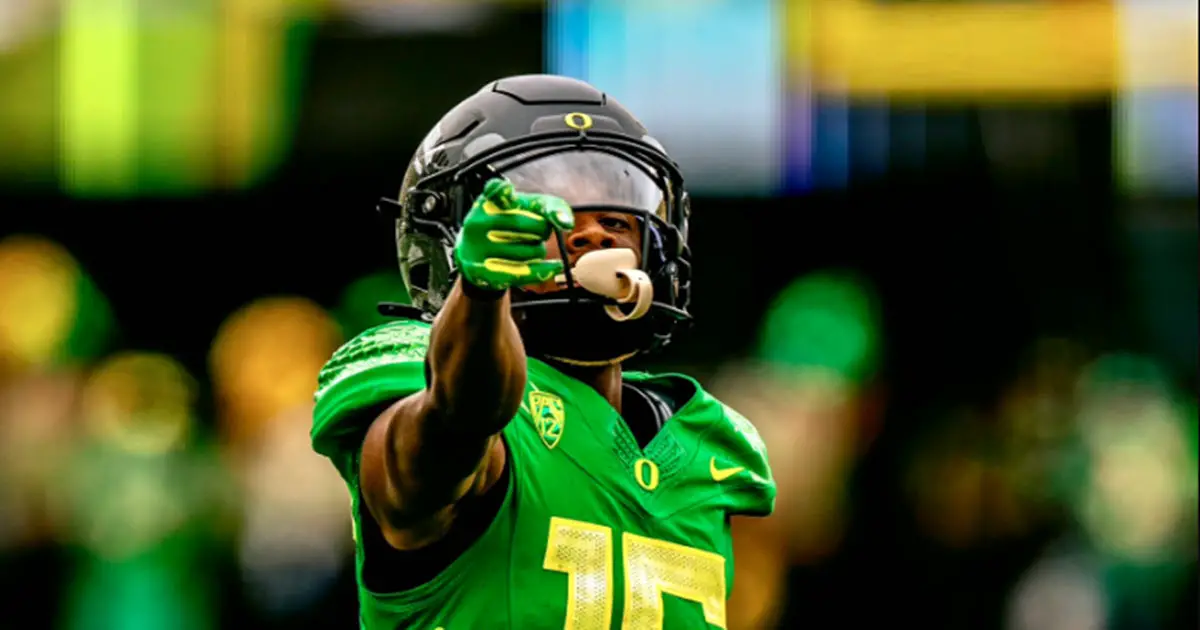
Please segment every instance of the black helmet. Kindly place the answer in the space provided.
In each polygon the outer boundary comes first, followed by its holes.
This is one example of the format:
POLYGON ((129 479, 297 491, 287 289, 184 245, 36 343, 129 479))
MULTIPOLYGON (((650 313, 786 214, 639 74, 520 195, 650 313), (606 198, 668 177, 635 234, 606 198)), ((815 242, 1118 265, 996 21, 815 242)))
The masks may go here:
POLYGON ((642 225, 642 270, 650 277, 654 289, 652 306, 643 318, 618 323, 604 315, 604 307, 613 301, 577 288, 539 295, 513 290, 514 313, 529 355, 581 363, 607 362, 666 345, 679 324, 689 321, 690 255, 687 245, 688 199, 679 169, 637 119, 612 98, 583 81, 552 75, 524 75, 495 80, 448 112, 428 135, 409 164, 398 200, 384 199, 380 208, 395 217, 399 264, 414 307, 428 320, 442 307, 456 277, 452 252, 462 221, 487 180, 498 175, 511 179, 519 192, 541 192, 560 195, 561 181, 584 181, 591 192, 568 200, 577 212, 599 210, 631 214, 642 225), (566 339, 562 325, 568 322, 608 328, 587 335, 592 341, 566 339))

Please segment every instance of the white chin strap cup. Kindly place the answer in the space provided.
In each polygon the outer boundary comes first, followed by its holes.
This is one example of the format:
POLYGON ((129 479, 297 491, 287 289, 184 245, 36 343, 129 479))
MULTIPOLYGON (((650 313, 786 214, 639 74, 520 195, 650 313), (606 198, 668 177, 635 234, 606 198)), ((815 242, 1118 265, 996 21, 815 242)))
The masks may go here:
MULTIPOLYGON (((614 321, 623 321, 641 318, 649 311, 653 297, 653 288, 649 276, 638 268, 636 254, 629 248, 596 250, 581 257, 572 269, 572 277, 584 290, 613 299, 620 304, 634 304, 633 309, 627 312, 617 305, 606 305, 605 310, 614 321)), ((565 281, 565 274, 560 274, 557 279, 560 283, 565 281)))

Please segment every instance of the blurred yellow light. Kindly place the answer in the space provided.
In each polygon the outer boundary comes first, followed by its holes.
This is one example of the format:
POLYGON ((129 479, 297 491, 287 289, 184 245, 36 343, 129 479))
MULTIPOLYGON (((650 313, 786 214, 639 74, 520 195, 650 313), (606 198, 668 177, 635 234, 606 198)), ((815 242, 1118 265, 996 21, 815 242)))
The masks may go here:
POLYGON ((138 6, 134 0, 63 0, 60 42, 59 99, 62 162, 60 166, 60 175, 64 188, 73 194, 94 195, 124 195, 133 191, 137 178, 137 129, 138 123, 137 50, 138 6))
POLYGON ((51 241, 34 236, 16 236, 0 241, 0 363, 15 362, 18 367, 43 364, 53 359, 70 334, 78 309, 76 286, 80 271, 76 262, 66 250, 51 241))
POLYGON ((124 450, 141 453, 161 453, 181 447, 190 432, 197 393, 195 381, 184 367, 172 358, 161 354, 130 352, 116 355, 97 367, 84 386, 82 401, 86 426, 101 440, 124 450))
POLYGON ((1052 2, 881 3, 861 0, 790 0, 788 31, 796 72, 811 71, 816 88, 859 97, 968 97, 1008 95, 1054 97, 1099 96, 1143 80, 1159 85, 1196 86, 1196 22, 1177 24, 1170 43, 1159 47, 1157 72, 1152 76, 1135 75, 1122 78, 1122 44, 1119 28, 1121 12, 1110 0, 1052 2))
POLYGON ((1195 503, 1195 466, 1190 457, 1179 411, 1168 400, 1143 392, 1121 392, 1118 384, 1084 402, 1080 426, 1089 451, 1091 467, 1080 508, 1084 528, 1104 550, 1130 558, 1152 558, 1175 552, 1181 544, 1188 512, 1195 503))
POLYGON ((297 79, 301 74, 306 57, 302 52, 306 24, 325 15, 330 0, 214 0, 220 7, 215 32, 219 58, 224 60, 217 76, 216 105, 219 111, 222 165, 218 183, 221 187, 236 188, 253 184, 282 159, 287 148, 298 105, 297 79))
POLYGON ((321 307, 303 298, 281 297, 260 300, 231 315, 218 332, 210 354, 210 365, 216 390, 223 408, 223 428, 235 441, 256 433, 261 425, 296 405, 311 403, 318 373, 341 341, 338 325, 321 307))

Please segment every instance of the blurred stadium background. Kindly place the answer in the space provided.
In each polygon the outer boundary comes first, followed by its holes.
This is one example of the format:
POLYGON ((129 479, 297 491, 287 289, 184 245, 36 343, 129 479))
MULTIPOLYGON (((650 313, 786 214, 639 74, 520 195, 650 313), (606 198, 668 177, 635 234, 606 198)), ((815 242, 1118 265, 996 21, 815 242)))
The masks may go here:
POLYGON ((549 2, 374 0, 0 0, 0 594, 5 628, 95 630, 355 627, 348 501, 333 469, 309 451, 306 436, 316 371, 339 343, 377 322, 375 301, 402 299, 389 228, 371 212, 376 197, 394 193, 412 150, 444 110, 498 75, 547 71, 589 79, 633 108, 676 155, 695 190, 696 329, 657 365, 689 370, 755 421, 768 441, 780 490, 777 516, 738 524, 738 575, 730 612, 731 629, 873 627, 911 622, 925 628, 1039 630, 1196 628, 1197 456, 1197 7, 1192 0, 568 0, 549 2))

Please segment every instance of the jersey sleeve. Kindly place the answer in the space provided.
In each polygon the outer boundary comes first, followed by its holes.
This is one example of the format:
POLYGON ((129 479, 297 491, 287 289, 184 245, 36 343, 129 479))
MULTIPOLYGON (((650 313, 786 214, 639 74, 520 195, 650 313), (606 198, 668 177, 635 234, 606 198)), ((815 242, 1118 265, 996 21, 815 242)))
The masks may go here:
POLYGON ((429 325, 416 321, 396 321, 367 330, 338 349, 319 373, 311 433, 312 446, 316 452, 330 459, 346 482, 354 486, 357 476, 358 454, 370 424, 375 419, 360 412, 419 391, 425 387, 424 363, 429 337, 429 325))
POLYGON ((729 513, 750 516, 768 516, 775 510, 776 485, 770 468, 766 446, 754 425, 737 411, 723 403, 719 403, 724 415, 724 422, 719 440, 730 464, 745 468, 745 473, 730 478, 731 487, 727 497, 731 502, 729 513))

